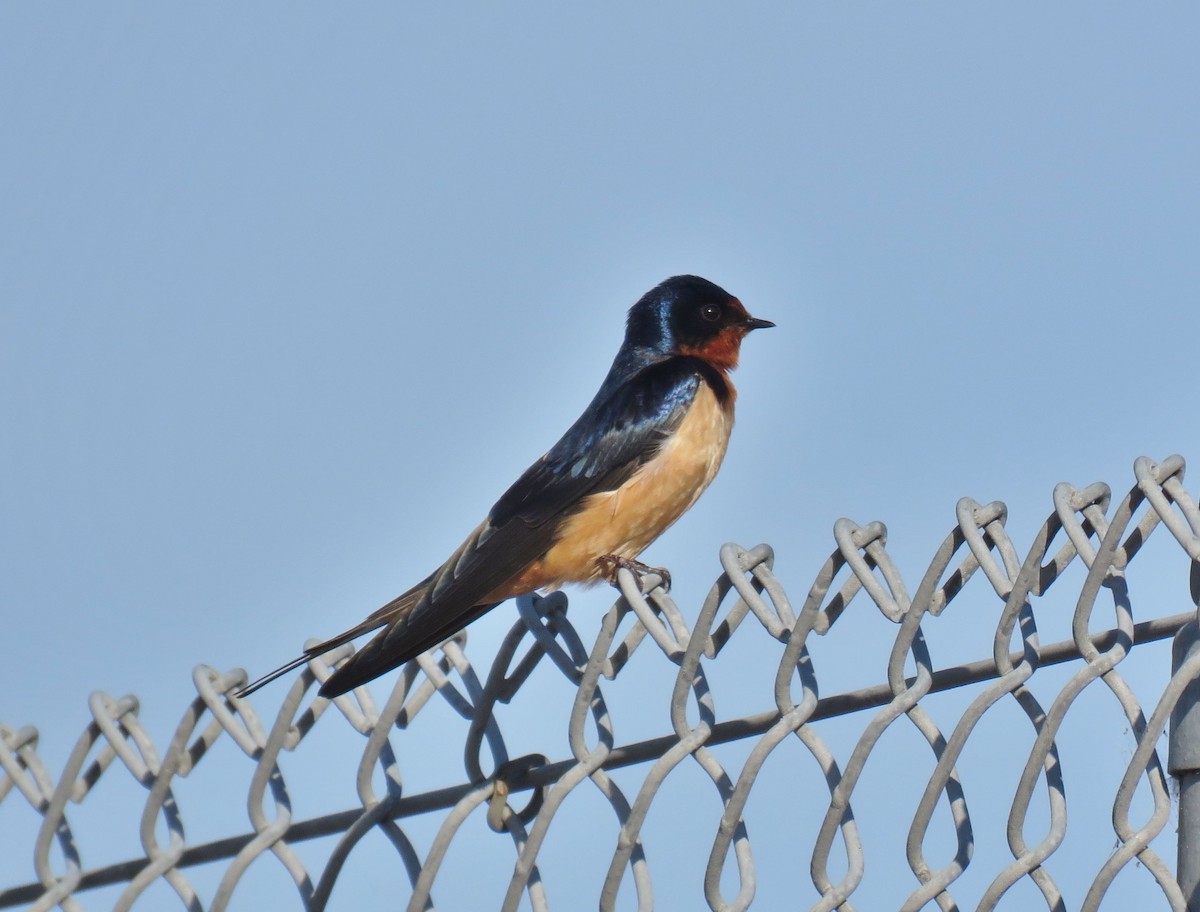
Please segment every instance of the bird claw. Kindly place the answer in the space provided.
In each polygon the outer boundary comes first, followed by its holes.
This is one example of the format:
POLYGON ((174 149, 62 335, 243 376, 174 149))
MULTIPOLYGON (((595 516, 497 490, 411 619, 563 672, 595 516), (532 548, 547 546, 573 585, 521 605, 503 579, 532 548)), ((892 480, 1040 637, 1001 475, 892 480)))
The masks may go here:
POLYGON ((657 574, 661 579, 660 587, 665 591, 670 591, 672 581, 670 573, 664 568, 656 568, 634 559, 612 554, 598 557, 605 580, 613 586, 617 586, 617 574, 619 569, 624 568, 637 575, 640 583, 642 577, 647 574, 657 574))

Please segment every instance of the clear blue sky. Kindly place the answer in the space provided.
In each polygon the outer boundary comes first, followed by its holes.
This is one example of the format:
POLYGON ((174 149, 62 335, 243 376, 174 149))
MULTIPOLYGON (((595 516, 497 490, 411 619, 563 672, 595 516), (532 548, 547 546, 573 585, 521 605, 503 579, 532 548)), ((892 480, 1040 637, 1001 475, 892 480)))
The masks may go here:
MULTIPOLYGON (((958 497, 1008 501, 1019 546, 1048 514, 1055 482, 1130 484, 1136 455, 1200 457, 1196 412, 1200 12, 1191 4, 607 4, 603 9, 549 4, 459 6, 125 3, 81 6, 47 2, 0 5, 0 600, 6 647, 0 671, 0 722, 42 730, 41 752, 57 770, 86 723, 89 691, 140 694, 147 727, 162 748, 193 693, 190 670, 199 663, 260 673, 294 654, 306 638, 338 632, 437 566, 511 481, 577 416, 609 366, 629 303, 664 276, 691 271, 719 282, 780 328, 750 338, 739 374, 738 426, 722 474, 701 503, 645 556, 673 570, 679 602, 694 617, 724 541, 774 544, 782 577, 798 602, 830 550, 835 519, 882 520, 912 588, 952 523, 958 497)), ((345 792, 297 810, 302 817, 351 805, 355 742, 323 769, 345 792)), ((139 805, 128 803, 113 857, 83 846, 88 868, 133 852, 139 805)), ((1182 611, 1186 592, 1179 563, 1143 617, 1182 611)), ((504 607, 472 629, 472 649, 493 649, 515 616, 504 607)), ((573 614, 586 632, 611 599, 603 590, 575 598, 573 614)), ((195 828, 216 837, 245 828, 236 788, 221 822, 195 828)), ((259 908, 284 882, 269 879, 238 894, 243 908, 259 908)), ((26 855, 0 866, 5 885, 33 877, 26 855)), ((666 731, 666 694, 639 726, 666 731)), ((854 672, 854 684, 883 680, 881 662, 854 672)), ((954 658, 987 655, 986 634, 954 658)), ((546 741, 565 756, 565 720, 546 741)), ((0 823, 24 818, 9 796, 0 823)), ((201 787, 184 819, 203 818, 201 787)), ((505 870, 511 850, 487 842, 505 870)))

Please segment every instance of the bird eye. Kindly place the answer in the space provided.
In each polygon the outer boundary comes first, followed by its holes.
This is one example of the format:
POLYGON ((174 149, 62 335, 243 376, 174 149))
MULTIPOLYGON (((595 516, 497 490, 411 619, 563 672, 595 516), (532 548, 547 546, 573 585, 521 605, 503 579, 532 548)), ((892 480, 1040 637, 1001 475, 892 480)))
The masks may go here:
POLYGON ((717 321, 721 315, 721 307, 716 304, 705 304, 701 310, 701 315, 705 320, 713 322, 717 321))

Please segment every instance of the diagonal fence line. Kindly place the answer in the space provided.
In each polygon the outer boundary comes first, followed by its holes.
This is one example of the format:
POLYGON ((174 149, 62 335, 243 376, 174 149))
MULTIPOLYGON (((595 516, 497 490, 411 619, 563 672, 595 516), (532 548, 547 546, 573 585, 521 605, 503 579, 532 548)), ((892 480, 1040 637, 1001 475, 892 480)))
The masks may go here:
POLYGON ((0 801, 19 793, 43 820, 34 848, 36 881, 0 890, 0 907, 80 908, 75 896, 98 886, 126 883, 115 908, 128 909, 152 883, 166 882, 186 909, 225 910, 243 873, 259 858, 270 854, 288 870, 304 909, 323 909, 345 861, 366 832, 383 831, 413 886, 409 910, 430 908, 447 850, 478 809, 491 829, 513 840, 514 874, 501 908, 551 908, 539 862, 552 822, 579 788, 594 788, 612 808, 617 846, 597 895, 604 910, 627 894, 641 909, 654 907, 649 849, 642 839, 643 824, 667 779, 693 763, 716 791, 722 812, 700 890, 714 911, 749 908, 759 882, 746 819, 747 801, 777 746, 792 740, 811 756, 828 787, 828 807, 811 832, 813 909, 850 909, 865 877, 865 849, 853 809, 859 780, 885 732, 906 720, 929 748, 934 766, 912 820, 905 855, 915 881, 894 907, 958 909, 956 893, 973 864, 976 832, 957 762, 982 718, 1010 696, 1027 719, 1034 739, 1013 797, 1006 836, 1012 862, 992 873, 976 908, 991 909, 1022 882, 1052 911, 1068 907, 1051 865, 1066 835, 1066 801, 1059 752, 1061 726, 1081 695, 1096 683, 1111 692, 1137 742, 1113 804, 1114 850, 1099 863, 1079 909, 1095 910, 1133 860, 1157 883, 1168 909, 1186 910, 1187 901, 1170 868, 1151 846, 1170 818, 1171 799, 1155 743, 1171 713, 1184 710, 1200 661, 1181 662, 1149 719, 1119 667, 1135 647, 1176 635, 1196 611, 1135 623, 1125 569, 1161 524, 1191 561, 1191 601, 1200 601, 1200 510, 1183 486, 1184 460, 1175 455, 1157 464, 1144 457, 1134 463, 1135 485, 1116 504, 1107 485, 1056 486, 1053 509, 1023 559, 1007 534, 1005 505, 960 499, 955 523, 912 595, 889 555, 884 524, 836 523, 834 549, 797 612, 774 573, 771 548, 722 547, 723 571, 691 624, 652 575, 640 582, 622 570, 619 598, 588 647, 567 616, 564 594, 518 600, 519 618, 482 679, 466 656, 462 634, 406 666, 382 711, 365 688, 330 702, 307 694, 353 651, 348 645, 312 661, 288 692, 273 726, 263 725, 250 702, 231 696, 245 681, 244 673, 195 669, 197 694, 162 759, 137 721, 137 699, 92 695, 93 720, 57 780, 36 753, 37 730, 0 727, 0 801), (293 822, 279 755, 295 750, 331 707, 368 739, 356 782, 363 807, 293 822), (218 740, 231 739, 253 763, 249 806, 253 833, 187 845, 171 782, 191 774, 218 740), (146 856, 86 871, 66 807, 80 804, 115 764, 148 789, 140 833, 146 856), (820 699, 811 644, 833 630, 854 601, 875 607, 896 632, 884 683, 820 699), (495 709, 517 697, 536 666, 555 666, 575 695, 566 728, 572 757, 551 762, 541 754, 510 758, 495 709), (433 700, 442 700, 468 722, 464 783, 407 796, 391 739, 413 727, 433 700), (668 698, 674 733, 618 746, 606 690, 638 651, 661 656, 676 670, 668 698), (783 651, 766 659, 777 667, 772 710, 721 720, 706 670, 741 630, 765 632, 783 651), (923 633, 967 587, 993 592, 1002 604, 990 658, 936 670, 923 633), (1035 605, 1076 562, 1086 569, 1068 640, 1040 646, 1035 605), (946 735, 921 704, 930 693, 986 683, 946 735), (815 723, 874 709, 850 755, 838 757, 815 723), (340 833, 341 837, 315 880, 290 844, 340 833), (1071 662, 1074 670, 1046 707, 1029 690, 1042 668, 1071 662), (944 806, 953 853, 941 864, 926 859, 930 825, 944 806), (229 861, 214 895, 205 903, 183 869, 229 861), (402 821, 446 811, 434 841, 418 850, 402 821), (727 769, 711 747, 744 740, 751 749, 740 771, 727 769), (649 763, 636 795, 627 796, 607 772, 649 763), (1046 831, 1029 833, 1028 809, 1039 787, 1049 804, 1046 831), (1092 633, 1093 610, 1102 591, 1113 603, 1115 626, 1092 633), (1153 807, 1148 820, 1130 822, 1130 801, 1143 788, 1153 807), (527 806, 513 809, 509 797, 531 791, 527 806), (835 847, 845 871, 830 872, 835 847), (373 779, 380 771, 385 787, 378 795, 373 779))

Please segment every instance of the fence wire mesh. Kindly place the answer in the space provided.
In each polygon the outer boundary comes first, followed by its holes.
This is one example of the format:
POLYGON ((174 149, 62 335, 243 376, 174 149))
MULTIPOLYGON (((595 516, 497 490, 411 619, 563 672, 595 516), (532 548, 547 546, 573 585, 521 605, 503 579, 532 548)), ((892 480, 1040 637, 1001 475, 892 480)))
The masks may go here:
POLYGON ((92 694, 91 720, 57 779, 39 755, 37 729, 0 726, 0 810, 35 814, 34 881, 0 890, 0 907, 81 910, 91 888, 120 885, 114 908, 127 910, 149 895, 158 909, 169 891, 184 910, 227 910, 248 870, 280 864, 295 887, 280 888, 271 908, 325 909, 341 874, 368 834, 383 834, 403 894, 382 905, 430 910, 451 877, 446 862, 467 838, 508 843, 507 878, 498 895, 478 896, 471 908, 746 909, 761 881, 786 879, 789 909, 962 908, 1098 909, 1118 877, 1135 877, 1141 903, 1184 911, 1189 897, 1154 844, 1172 817, 1172 796, 1158 748, 1169 717, 1192 707, 1200 655, 1180 654, 1173 674, 1168 649, 1143 645, 1172 636, 1195 618, 1200 594, 1200 512, 1183 485, 1184 459, 1175 455, 1159 463, 1138 459, 1132 489, 1115 503, 1106 484, 1055 487, 1052 510, 1022 558, 1008 533, 1005 504, 959 500, 956 521, 910 596, 879 523, 837 522, 834 548, 797 608, 774 573, 772 548, 723 546, 720 575, 691 623, 656 579, 619 571, 619 595, 588 646, 579 628, 595 629, 595 615, 575 626, 562 593, 518 599, 519 617, 484 674, 468 658, 463 634, 406 666, 381 709, 366 687, 331 702, 313 696, 313 685, 353 652, 348 645, 313 660, 285 693, 273 722, 264 721, 252 700, 234 697, 247 675, 197 667, 196 694, 162 757, 140 723, 137 698, 92 694), (285 768, 326 717, 340 718, 365 738, 355 783, 359 806, 299 820, 285 768), (1129 742, 1115 789, 1083 800, 1112 810, 1106 850, 1096 857, 1059 853, 1067 834, 1066 772, 1084 779, 1089 752, 1103 750, 1090 713, 1098 683, 1129 742), (182 782, 203 777, 218 744, 245 755, 250 827, 239 834, 195 844, 185 839, 182 782), (144 788, 138 856, 98 867, 73 826, 102 781, 127 774, 144 788), (1185 612, 1135 621, 1126 568, 1152 536, 1183 547, 1192 587, 1177 586, 1185 612), (952 601, 991 631, 990 654, 970 643, 973 661, 935 667, 930 645, 952 601), (461 718, 464 772, 438 787, 414 789, 402 780, 402 766, 446 741, 450 714, 461 718), (881 617, 893 630, 883 681, 821 697, 814 653, 830 656, 826 682, 866 674, 865 618, 878 633, 881 617), (665 710, 671 729, 618 743, 612 706, 618 697, 665 710), (689 867, 667 864, 676 847, 650 834, 676 813, 700 834, 709 856, 689 867), (1151 654, 1165 684, 1141 700, 1121 670, 1135 652, 1151 654), (1037 630, 1054 586, 1058 604, 1075 602, 1067 637, 1043 646, 1037 630), (879 822, 881 789, 864 785, 875 768, 906 831, 865 838, 866 820, 879 822), (759 689, 726 702, 746 712, 718 714, 717 685, 749 680, 759 689), (892 872, 874 892, 856 897, 870 863, 892 872), (971 780, 959 773, 970 744, 987 739, 971 780), (512 729, 528 717, 505 714, 525 697, 538 724, 512 729), (994 743, 1015 759, 1014 776, 998 774, 994 743), (199 890, 189 873, 215 866, 214 889, 199 890), (922 746, 917 754, 891 734, 906 725, 922 746), (1084 755, 1083 769, 1062 762, 1072 740, 1084 755), (1007 811, 998 817, 975 810, 998 797, 1007 811), (840 654, 825 648, 835 630, 848 631, 840 654), (547 718, 551 706, 565 710, 565 731, 547 718), (320 836, 331 846, 322 858, 308 850, 320 836), (1087 719, 1067 734, 1072 713, 1087 719), (422 718, 434 719, 420 742, 422 718))

